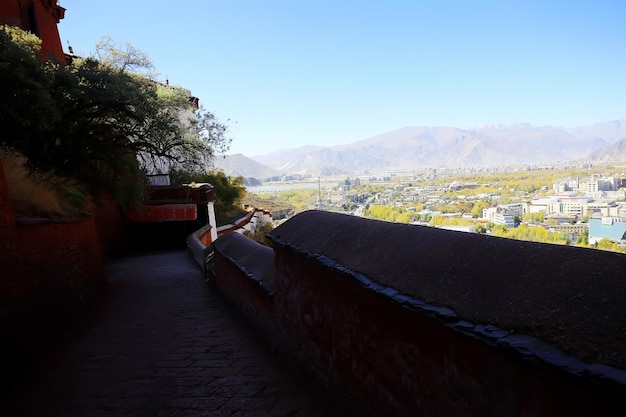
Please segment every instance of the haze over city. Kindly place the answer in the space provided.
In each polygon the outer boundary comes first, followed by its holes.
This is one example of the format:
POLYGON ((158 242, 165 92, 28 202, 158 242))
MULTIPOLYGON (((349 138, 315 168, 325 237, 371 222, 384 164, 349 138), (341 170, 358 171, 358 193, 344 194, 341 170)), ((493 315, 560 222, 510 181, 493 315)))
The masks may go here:
POLYGON ((201 104, 224 121, 231 119, 232 152, 252 156, 305 145, 333 145, 349 143, 406 126, 452 126, 461 128, 494 123, 520 123, 571 127, 622 119, 626 114, 623 42, 626 32, 623 22, 626 5, 618 1, 436 2, 393 1, 389 2, 324 1, 312 2, 267 1, 185 2, 182 7, 172 7, 172 2, 93 2, 61 0, 68 13, 59 25, 62 41, 80 55, 91 55, 100 36, 109 35, 119 43, 128 42, 148 53, 160 75, 157 79, 187 88, 200 99, 201 104))

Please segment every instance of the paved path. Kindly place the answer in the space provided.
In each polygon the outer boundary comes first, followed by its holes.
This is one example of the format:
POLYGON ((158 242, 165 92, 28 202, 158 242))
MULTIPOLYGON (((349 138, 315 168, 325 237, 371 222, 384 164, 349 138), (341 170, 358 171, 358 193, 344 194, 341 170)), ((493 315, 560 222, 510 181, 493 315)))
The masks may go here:
POLYGON ((67 416, 224 416, 346 416, 354 413, 335 402, 313 383, 297 373, 276 362, 255 337, 206 285, 200 272, 183 251, 154 254, 113 261, 107 266, 107 276, 113 287, 102 316, 82 331, 80 335, 65 343, 62 350, 50 355, 46 362, 21 385, 8 408, 0 409, 0 415, 67 416))

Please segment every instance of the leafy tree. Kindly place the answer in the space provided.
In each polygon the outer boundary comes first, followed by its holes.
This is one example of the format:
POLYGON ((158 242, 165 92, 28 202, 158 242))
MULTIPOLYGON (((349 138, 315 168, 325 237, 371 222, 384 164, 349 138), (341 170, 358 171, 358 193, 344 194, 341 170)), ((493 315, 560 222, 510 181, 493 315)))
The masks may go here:
POLYGON ((484 234, 487 232, 487 228, 484 224, 480 223, 478 223, 475 225, 475 229, 476 233, 480 234, 484 234))
POLYGON ((453 217, 451 218, 438 215, 429 220, 429 226, 472 226, 476 223, 469 219, 465 219, 458 217, 453 217))
POLYGON ((54 105, 55 101, 51 89, 53 81, 51 64, 43 64, 38 56, 41 43, 36 36, 17 28, 4 25, 0 27, 0 92, 0 136, 9 146, 17 148, 36 146, 33 137, 49 128, 53 124, 59 120, 60 116, 54 105), (15 146, 16 142, 24 146, 15 146))
POLYGON ((474 204, 470 212, 473 218, 478 218, 482 217, 483 209, 490 207, 491 205, 490 203, 483 201, 479 201, 475 203, 474 204))
POLYGON ((214 186, 215 198, 215 210, 218 218, 223 219, 234 209, 240 204, 246 195, 246 191, 244 186, 242 177, 228 177, 222 171, 203 174, 186 170, 172 169, 169 174, 171 183, 175 185, 181 185, 187 183, 209 183, 214 186))
POLYGON ((271 242, 267 239, 266 235, 273 230, 273 226, 271 223, 267 223, 259 228, 253 233, 248 231, 244 231, 244 235, 261 244, 265 246, 271 247, 271 242))
POLYGON ((589 244, 589 240, 588 238, 589 232, 587 228, 578 238, 577 241, 577 245, 582 246, 588 246, 589 244))
POLYGON ((3 27, 0 31, 0 86, 4 94, 0 97, 0 137, 6 145, 19 151, 38 169, 75 179, 83 183, 95 194, 102 190, 112 193, 122 205, 138 204, 144 195, 145 172, 165 172, 172 167, 190 167, 199 172, 205 171, 216 150, 223 152, 230 146, 230 139, 226 138, 227 127, 218 121, 213 114, 202 109, 194 112, 190 110, 188 93, 183 89, 160 85, 144 75, 129 71, 152 70, 152 65, 145 54, 128 44, 126 49, 118 49, 108 37, 97 46, 97 55, 100 61, 93 58, 75 59, 71 65, 61 66, 38 59, 37 43, 19 29, 3 27))
POLYGON ((415 215, 413 211, 408 211, 404 208, 400 207, 385 206, 379 205, 373 205, 365 210, 364 216, 370 218, 392 222, 401 223, 408 223, 414 219, 415 215))
POLYGON ((541 223, 543 223, 545 218, 545 211, 539 211, 541 212, 525 213, 524 213, 522 217, 522 221, 527 222, 532 222, 530 221, 541 223))
POLYGON ((595 248, 603 250, 618 252, 622 252, 622 253, 626 252, 626 249, 622 247, 617 243, 607 238, 603 238, 597 242, 594 246, 595 248))
POLYGON ((550 232, 543 227, 533 227, 523 224, 518 227, 509 229, 505 227, 504 229, 497 229, 498 224, 493 230, 493 235, 504 237, 521 240, 549 243, 563 244, 567 244, 567 238, 564 233, 554 232, 550 232))
POLYGON ((95 55, 95 59, 107 67, 117 68, 122 72, 130 72, 138 74, 142 74, 145 78, 154 79, 156 75, 153 64, 149 58, 148 54, 128 42, 123 45, 118 45, 110 36, 105 35, 96 42, 95 55))

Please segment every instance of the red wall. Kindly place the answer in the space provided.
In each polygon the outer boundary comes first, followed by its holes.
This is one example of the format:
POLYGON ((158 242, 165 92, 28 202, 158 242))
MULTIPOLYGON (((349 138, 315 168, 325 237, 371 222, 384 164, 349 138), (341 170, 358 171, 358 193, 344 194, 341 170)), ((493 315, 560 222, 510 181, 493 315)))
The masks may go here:
POLYGON ((466 415, 471 416, 497 415, 516 416, 537 415, 562 416, 585 415, 626 415, 626 400, 623 389, 613 390, 595 385, 560 369, 533 363, 532 356, 524 357, 458 331, 440 321, 409 310, 383 295, 364 287, 353 278, 306 258, 288 248, 276 247, 276 292, 274 306, 276 327, 289 336, 290 346, 310 368, 328 382, 350 393, 362 402, 370 405, 374 411, 397 416, 429 415, 450 416, 466 415))
MULTIPOLYGON (((243 313, 257 329, 289 356, 295 355, 308 368, 333 387, 366 406, 376 415, 413 416, 579 416, 583 415, 626 416, 626 382, 623 371, 614 369, 613 377, 600 376, 584 363, 580 369, 573 369, 582 363, 564 354, 557 354, 547 361, 543 360, 554 348, 522 334, 499 336, 454 316, 436 313, 425 304, 418 308, 403 300, 402 295, 376 283, 374 275, 369 284, 340 264, 331 262, 318 252, 304 253, 297 243, 285 243, 290 230, 279 227, 271 233, 274 244, 274 272, 271 276, 251 273, 254 258, 265 261, 266 255, 259 255, 249 246, 258 244, 242 237, 221 236, 215 243, 215 287, 243 313), (257 278, 262 275, 272 283, 271 291, 258 291, 257 278), (510 343, 512 338, 521 344, 510 343)), ((340 233, 358 236, 358 231, 345 226, 340 233)), ((372 263, 372 259, 360 259, 355 254, 354 264, 372 263)), ((324 231, 325 221, 318 221, 313 226, 324 231)), ((308 240, 311 234, 305 231, 302 239, 308 240)), ((304 227, 295 220, 296 231, 304 227)), ((315 237, 324 240, 324 232, 315 237)), ((340 252, 342 246, 331 243, 340 252)))
POLYGON ((34 8, 36 17, 39 36, 42 40, 42 48, 41 53, 43 59, 52 59, 60 62, 64 62, 64 54, 57 26, 59 22, 64 16, 65 9, 56 4, 56 0, 3 0, 0 4, 0 23, 6 23, 12 25, 16 25, 26 30, 34 32, 34 28, 30 27, 28 7, 32 4, 34 8))
POLYGON ((269 342, 273 342, 273 338, 276 334, 273 323, 273 298, 271 286, 273 279, 267 280, 269 275, 273 278, 273 272, 274 256, 271 250, 238 233, 233 232, 220 237, 216 242, 215 247, 220 256, 215 257, 215 270, 220 272, 214 276, 209 276, 209 282, 237 308, 249 322, 264 335, 269 342))
MULTIPOLYGON (((0 385, 10 384, 12 378, 32 363, 34 357, 70 328, 82 320, 88 309, 102 294, 106 284, 103 272, 103 262, 94 218, 60 222, 40 219, 16 219, 11 209, 3 170, 0 162, 0 341, 0 385)), ((0 388, 0 396, 6 392, 0 388)))

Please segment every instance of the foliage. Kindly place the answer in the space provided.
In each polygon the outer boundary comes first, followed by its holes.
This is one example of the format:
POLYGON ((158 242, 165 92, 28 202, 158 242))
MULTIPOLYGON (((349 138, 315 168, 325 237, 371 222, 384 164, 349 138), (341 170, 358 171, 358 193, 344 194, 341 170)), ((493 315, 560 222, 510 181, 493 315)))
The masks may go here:
POLYGON ((215 210, 218 218, 223 219, 232 210, 241 204, 246 194, 246 190, 243 185, 243 177, 227 177, 222 171, 209 173, 196 173, 189 171, 174 168, 169 172, 171 185, 181 185, 187 183, 209 183, 214 187, 215 197, 215 210))
POLYGON ((402 223, 408 223, 414 219, 415 215, 415 211, 408 211, 403 207, 397 207, 378 205, 372 205, 365 211, 364 216, 374 219, 387 221, 391 222, 402 223))
POLYGON ((0 157, 9 193, 10 202, 14 211, 20 215, 54 217, 75 217, 80 215, 87 199, 87 195, 85 191, 79 184, 29 169, 25 158, 16 152, 0 148, 0 157))
POLYGON ((500 228, 496 226, 503 226, 501 225, 497 225, 492 229, 492 233, 497 236, 520 240, 549 243, 558 244, 567 244, 567 238, 565 233, 555 232, 550 232, 543 227, 537 226, 535 227, 522 224, 518 227, 514 228, 500 228))
POLYGON ((20 29, 11 29, 11 33, 0 29, 0 86, 4 94, 0 97, 0 135, 5 145, 21 152, 35 168, 84 183, 93 195, 103 190, 112 194, 123 206, 141 203, 145 190, 145 173, 165 172, 171 167, 190 167, 199 171, 206 169, 215 149, 223 151, 229 147, 230 140, 226 138, 226 126, 218 122, 213 114, 200 110, 194 113, 190 110, 188 93, 183 89, 160 85, 142 75, 135 74, 129 71, 153 68, 146 55, 128 44, 126 50, 120 50, 107 38, 97 46, 98 58, 75 59, 71 65, 65 66, 40 61, 27 36, 12 36, 20 29))
POLYGON ((476 223, 474 227, 477 234, 484 234, 487 232, 487 228, 485 224, 481 223, 476 223))
POLYGON ((259 193, 261 197, 269 200, 282 202, 293 206, 297 213, 315 206, 315 203, 318 197, 318 189, 306 188, 308 189, 294 189, 284 190, 268 193, 259 193))
POLYGON ((294 214, 295 208, 291 204, 280 201, 264 198, 256 194, 247 191, 242 204, 249 206, 270 211, 275 219, 286 217, 288 217, 294 214))
POLYGON ((437 215, 430 220, 429 223, 430 226, 475 226, 475 221, 468 219, 464 219, 460 217, 446 217, 439 215, 437 215))
POLYGON ((143 77, 152 79, 156 75, 154 72, 154 67, 147 53, 137 48, 128 41, 123 45, 117 44, 110 36, 105 35, 96 42, 95 49, 96 51, 95 56, 96 60, 108 67, 117 68, 122 72, 142 73, 143 77))
POLYGON ((543 223, 545 218, 545 211, 538 211, 540 212, 528 213, 524 213, 522 217, 522 221, 527 222, 532 222, 543 223))
POLYGON ((470 212, 473 218, 481 218, 483 213, 483 209, 491 207, 491 203, 483 201, 479 201, 475 203, 474 204, 470 212))
POLYGON ((272 231, 273 227, 271 223, 267 223, 255 230, 254 234, 248 231, 244 231, 244 235, 265 246, 271 247, 271 242, 267 239, 266 234, 272 231))
POLYGON ((42 40, 37 35, 14 26, 6 25, 0 25, 0 32, 3 32, 9 38, 12 43, 21 48, 30 55, 37 57, 41 50, 42 40))
POLYGON ((463 202, 451 202, 447 204, 436 206, 437 210, 443 213, 469 213, 472 211, 474 204, 470 202, 466 202, 462 201, 463 202))
POLYGON ((594 248, 596 248, 602 250, 612 251, 615 252, 626 253, 626 248, 622 247, 618 243, 611 240, 607 238, 603 238, 594 244, 594 248))

